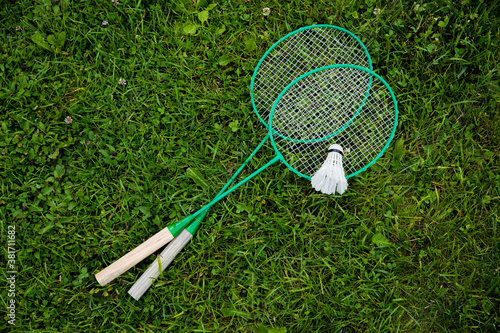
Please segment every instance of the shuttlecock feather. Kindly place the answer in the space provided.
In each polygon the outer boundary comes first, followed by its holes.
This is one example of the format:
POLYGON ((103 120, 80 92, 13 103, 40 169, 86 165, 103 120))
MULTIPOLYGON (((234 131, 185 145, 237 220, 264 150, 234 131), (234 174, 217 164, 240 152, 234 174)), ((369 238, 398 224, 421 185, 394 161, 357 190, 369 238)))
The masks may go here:
POLYGON ((344 193, 348 185, 342 163, 343 150, 340 145, 334 144, 329 147, 327 158, 320 168, 311 178, 311 184, 316 190, 326 194, 333 194, 336 192, 340 194, 344 193))

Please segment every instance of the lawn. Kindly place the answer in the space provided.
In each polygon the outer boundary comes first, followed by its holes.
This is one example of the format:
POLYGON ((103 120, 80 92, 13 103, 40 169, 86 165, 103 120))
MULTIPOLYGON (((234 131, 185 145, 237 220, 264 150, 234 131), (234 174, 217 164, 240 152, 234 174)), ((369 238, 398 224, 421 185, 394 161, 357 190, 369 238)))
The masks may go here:
MULTIPOLYGON (((404 332, 496 332, 500 330, 500 204, 500 3, 496 1, 349 1, 345 0, 239 1, 214 2, 187 0, 161 1, 120 0, 116 1, 22 0, 0 6, 0 229, 3 254, 0 331, 5 332, 404 332), (197 211, 212 199, 267 133, 252 109, 249 88, 253 71, 262 55, 275 41, 298 28, 316 24, 333 24, 355 33, 368 48, 375 71, 390 84, 398 101, 399 120, 394 140, 381 158, 366 171, 350 179, 346 194, 328 196, 313 190, 309 182, 276 163, 212 207, 193 239, 138 302, 126 293, 155 257, 151 256, 103 288, 93 276, 165 226, 197 211)), ((266 144, 237 179, 242 179, 274 156, 270 145, 266 144)))

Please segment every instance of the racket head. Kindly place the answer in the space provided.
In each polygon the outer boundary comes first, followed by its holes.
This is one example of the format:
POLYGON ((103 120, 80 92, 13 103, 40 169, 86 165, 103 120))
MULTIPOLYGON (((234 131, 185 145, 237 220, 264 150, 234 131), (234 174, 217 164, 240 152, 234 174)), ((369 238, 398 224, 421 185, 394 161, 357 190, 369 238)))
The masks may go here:
POLYGON ((269 48, 259 61, 255 69, 251 80, 250 91, 252 106, 260 121, 267 127, 272 107, 276 99, 286 86, 300 76, 312 70, 330 65, 343 64, 351 64, 372 69, 372 62, 367 49, 360 39, 351 32, 343 28, 332 25, 314 25, 297 29, 283 37, 269 48))
POLYGON ((309 179, 323 165, 329 145, 340 144, 344 149, 343 164, 347 179, 362 172, 378 160, 388 147, 394 136, 397 125, 398 115, 397 102, 394 93, 386 81, 372 70, 356 65, 343 64, 327 66, 313 70, 299 77, 282 90, 272 107, 268 124, 272 146, 284 164, 297 175, 309 179))

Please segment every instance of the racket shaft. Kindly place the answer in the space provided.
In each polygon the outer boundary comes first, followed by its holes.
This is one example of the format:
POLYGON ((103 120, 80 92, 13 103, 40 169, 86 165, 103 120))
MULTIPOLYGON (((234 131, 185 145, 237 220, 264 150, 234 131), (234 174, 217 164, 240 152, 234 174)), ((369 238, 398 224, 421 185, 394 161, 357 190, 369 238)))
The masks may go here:
POLYGON ((181 250, 186 246, 193 236, 191 233, 184 229, 161 253, 143 274, 130 289, 128 292, 135 300, 139 300, 150 287, 154 279, 158 278, 160 274, 159 270, 160 266, 157 259, 161 259, 161 268, 163 272, 166 269, 181 250))
MULTIPOLYGON (((233 191, 235 190, 252 178, 261 172, 274 163, 280 160, 280 156, 276 156, 271 160, 263 166, 232 187, 214 198, 211 202, 203 207, 195 213, 190 216, 197 216, 201 214, 206 214, 207 210, 215 204, 233 191)), ((155 248, 154 250, 144 254, 139 261, 134 262, 131 266, 126 269, 128 269, 134 265, 138 262, 146 257, 170 241, 173 237, 170 233, 170 238, 161 245, 155 248)), ((150 242, 149 239, 146 243, 150 242)))
POLYGON ((104 286, 148 256, 169 242, 174 238, 168 227, 166 227, 125 255, 118 260, 95 275, 98 282, 101 286, 104 286))
MULTIPOLYGON (((167 226, 166 228, 162 230, 130 252, 97 274, 96 273, 96 278, 100 285, 103 286, 110 282, 120 275, 151 254, 172 240, 173 236, 167 226)), ((245 166, 250 160, 264 144, 269 137, 269 132, 257 147, 218 194, 216 198, 220 195, 224 194, 220 199, 230 193, 234 189, 224 192, 245 166)), ((214 201, 190 216, 194 217, 200 214, 206 213, 208 210, 217 201, 214 201)))

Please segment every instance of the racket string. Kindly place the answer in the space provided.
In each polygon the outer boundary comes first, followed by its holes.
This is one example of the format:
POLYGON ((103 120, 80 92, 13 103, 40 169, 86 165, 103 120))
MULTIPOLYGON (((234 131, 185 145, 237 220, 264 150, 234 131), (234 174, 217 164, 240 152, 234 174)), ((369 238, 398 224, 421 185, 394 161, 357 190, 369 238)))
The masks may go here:
POLYGON ((394 106, 390 93, 385 85, 369 73, 352 68, 333 68, 315 73, 306 77, 292 86, 279 101, 274 113, 272 125, 274 131, 278 134, 273 136, 278 149, 293 168, 306 175, 312 174, 323 164, 327 147, 334 143, 339 144, 345 149, 344 166, 347 175, 361 169, 377 157, 389 140, 395 119, 394 106), (339 133, 335 133, 339 128, 343 129, 339 133), (319 139, 317 142, 306 142, 319 139))
POLYGON ((316 27, 311 29, 307 29, 295 34, 284 40, 273 49, 263 60, 255 77, 253 89, 255 106, 263 120, 267 122, 272 106, 280 93, 287 85, 300 76, 316 68, 334 64, 353 64, 365 67, 369 66, 367 54, 359 42, 352 36, 344 31, 327 27, 316 27))

